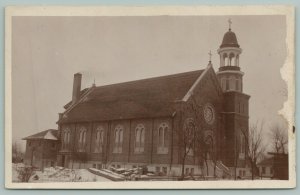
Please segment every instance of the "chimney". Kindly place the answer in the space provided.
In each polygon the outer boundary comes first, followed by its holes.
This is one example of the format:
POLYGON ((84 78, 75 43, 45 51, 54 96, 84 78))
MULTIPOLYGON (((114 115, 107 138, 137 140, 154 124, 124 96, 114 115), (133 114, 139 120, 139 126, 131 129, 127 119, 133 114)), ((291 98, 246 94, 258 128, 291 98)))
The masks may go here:
POLYGON ((63 113, 58 113, 59 115, 59 119, 60 121, 63 117, 63 113))
POLYGON ((74 73, 73 89, 72 100, 72 104, 76 103, 79 99, 80 98, 81 84, 82 74, 78 73, 76 73, 75 75, 74 73))

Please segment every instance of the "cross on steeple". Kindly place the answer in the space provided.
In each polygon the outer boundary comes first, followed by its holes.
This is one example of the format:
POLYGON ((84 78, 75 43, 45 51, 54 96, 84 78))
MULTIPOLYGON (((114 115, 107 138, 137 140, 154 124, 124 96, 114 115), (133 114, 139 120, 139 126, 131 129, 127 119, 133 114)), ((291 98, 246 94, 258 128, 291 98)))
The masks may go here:
POLYGON ((211 62, 211 58, 212 56, 211 49, 208 54, 209 56, 209 62, 211 62))
POLYGON ((231 26, 232 22, 230 18, 228 20, 229 26, 229 30, 231 30, 231 26))

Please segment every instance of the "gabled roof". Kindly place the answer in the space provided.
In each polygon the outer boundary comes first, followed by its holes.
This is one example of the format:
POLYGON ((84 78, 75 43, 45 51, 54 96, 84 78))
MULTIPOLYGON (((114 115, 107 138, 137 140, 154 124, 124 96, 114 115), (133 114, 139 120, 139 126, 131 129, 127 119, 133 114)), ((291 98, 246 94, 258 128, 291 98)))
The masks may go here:
POLYGON ((32 135, 27 137, 23 138, 23 140, 38 140, 42 139, 47 140, 58 140, 58 130, 53 129, 50 129, 43 131, 32 135))
POLYGON ((273 161, 274 161, 273 157, 271 158, 267 158, 263 160, 256 165, 260 166, 272 166, 273 165, 273 161))
POLYGON ((188 72, 152 78, 104 86, 96 87, 76 105, 65 113, 63 117, 58 121, 59 123, 72 122, 100 121, 122 119, 139 118, 154 117, 171 116, 174 112, 174 102, 178 100, 182 100, 185 95, 204 71, 205 70, 199 70, 188 72))

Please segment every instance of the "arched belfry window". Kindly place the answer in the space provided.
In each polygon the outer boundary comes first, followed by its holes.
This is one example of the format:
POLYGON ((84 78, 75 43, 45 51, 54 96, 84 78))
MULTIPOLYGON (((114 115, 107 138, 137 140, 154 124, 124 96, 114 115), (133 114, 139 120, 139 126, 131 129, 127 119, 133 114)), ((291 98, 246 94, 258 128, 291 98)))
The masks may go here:
POLYGON ((101 153, 103 151, 104 139, 104 130, 102 126, 98 126, 96 130, 94 150, 94 152, 99 153, 101 153))
POLYGON ((229 58, 229 66, 234 66, 234 55, 235 57, 234 53, 230 53, 229 58))
POLYGON ((237 55, 236 58, 236 66, 239 66, 239 55, 237 55))
POLYGON ((135 145, 134 152, 136 153, 140 153, 144 152, 144 148, 145 136, 145 129, 144 125, 140 124, 138 124, 135 130, 135 145))
POLYGON ((223 56, 223 60, 224 66, 228 66, 228 57, 227 53, 224 53, 223 56))
POLYGON ((83 125, 81 128, 80 126, 79 132, 78 147, 80 151, 85 150, 86 142, 87 130, 83 125))
POLYGON ((158 139, 157 153, 162 154, 166 154, 168 153, 169 135, 168 137, 169 127, 167 123, 161 123, 159 126, 157 131, 158 139))
POLYGON ((116 153, 122 153, 123 136, 124 129, 122 125, 117 125, 114 132, 114 147, 113 152, 116 153))

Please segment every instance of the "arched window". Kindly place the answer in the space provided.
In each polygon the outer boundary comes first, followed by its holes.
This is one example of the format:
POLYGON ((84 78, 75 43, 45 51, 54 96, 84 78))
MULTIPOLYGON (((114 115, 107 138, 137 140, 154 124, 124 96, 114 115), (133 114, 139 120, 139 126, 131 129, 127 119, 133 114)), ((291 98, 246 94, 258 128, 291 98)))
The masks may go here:
POLYGON ((67 143, 70 144, 70 130, 67 134, 67 143))
POLYGON ((68 148, 70 144, 70 129, 69 128, 65 128, 67 129, 63 130, 63 142, 62 146, 64 150, 65 149, 68 148))
POLYGON ((115 139, 113 140, 115 140, 113 152, 116 153, 122 153, 122 149, 123 137, 123 130, 124 132, 123 126, 119 125, 117 125, 114 132, 115 139))
POLYGON ((167 154, 168 152, 168 134, 169 128, 168 124, 164 123, 163 123, 159 125, 158 130, 158 142, 157 153, 162 154, 167 154))
POLYGON ((245 148, 244 143, 245 145, 244 141, 245 143, 244 138, 244 136, 241 135, 241 153, 244 153, 245 152, 245 148))
POLYGON ((221 81, 221 86, 223 91, 227 90, 226 89, 226 78, 222 78, 221 81))
POLYGON ((81 127, 79 131, 79 138, 78 142, 79 142, 78 146, 80 151, 85 150, 86 139, 86 135, 87 131, 85 127, 81 127))
POLYGON ((240 136, 240 140, 239 144, 240 142, 239 149, 239 157, 242 159, 246 158, 245 157, 245 151, 246 153, 245 149, 246 151, 245 147, 246 149, 246 143, 244 135, 241 134, 240 136))
POLYGON ((235 90, 235 86, 236 82, 235 83, 235 78, 236 77, 232 76, 230 78, 230 90, 235 90))
POLYGON ((99 153, 97 152, 101 152, 103 151, 104 137, 104 131, 103 127, 99 126, 99 128, 98 126, 96 130, 95 143, 94 152, 99 153))
POLYGON ((145 129, 144 125, 141 124, 137 125, 137 126, 135 130, 135 147, 134 151, 135 153, 139 153, 144 152, 144 147, 145 133, 145 129))
POLYGON ((230 78, 226 77, 226 91, 229 90, 230 82, 229 84, 229 79, 230 78))
POLYGON ((240 91, 240 87, 239 89, 240 86, 238 77, 236 77, 236 81, 235 79, 236 83, 235 82, 236 91, 240 91))
POLYGON ((187 118, 185 121, 183 128, 183 141, 185 146, 186 152, 187 155, 192 156, 194 155, 194 143, 196 128, 195 123, 193 118, 187 118))

